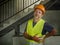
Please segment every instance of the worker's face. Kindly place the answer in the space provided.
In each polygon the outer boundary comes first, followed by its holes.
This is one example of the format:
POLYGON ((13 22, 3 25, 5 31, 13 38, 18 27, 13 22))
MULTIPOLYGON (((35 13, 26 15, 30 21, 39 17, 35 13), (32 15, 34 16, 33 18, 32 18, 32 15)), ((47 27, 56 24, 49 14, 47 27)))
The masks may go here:
POLYGON ((34 13, 34 17, 36 18, 40 18, 44 15, 42 15, 42 11, 38 9, 36 9, 34 13))

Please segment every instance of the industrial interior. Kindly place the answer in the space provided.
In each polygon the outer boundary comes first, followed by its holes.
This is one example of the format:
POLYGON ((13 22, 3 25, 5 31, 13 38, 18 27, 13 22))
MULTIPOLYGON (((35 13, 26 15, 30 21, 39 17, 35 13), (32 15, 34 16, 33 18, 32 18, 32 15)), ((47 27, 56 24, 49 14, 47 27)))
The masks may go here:
POLYGON ((24 37, 23 34, 24 31, 28 20, 32 18, 33 17, 32 14, 33 16, 33 11, 34 5, 39 4, 43 4, 46 8, 46 12, 44 17, 42 18, 44 19, 54 27, 55 27, 57 32, 56 35, 50 37, 46 39, 44 45, 60 45, 60 0, 0 0, 0 45, 26 45, 24 44, 28 43, 24 37))

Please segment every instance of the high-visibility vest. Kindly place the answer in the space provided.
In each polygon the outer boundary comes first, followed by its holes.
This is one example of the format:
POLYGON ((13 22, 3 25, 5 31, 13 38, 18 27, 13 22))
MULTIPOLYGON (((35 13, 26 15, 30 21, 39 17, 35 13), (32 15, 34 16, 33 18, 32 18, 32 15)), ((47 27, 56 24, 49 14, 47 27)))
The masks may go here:
MULTIPOLYGON (((33 28, 33 19, 29 19, 31 20, 28 20, 27 29, 28 30, 26 30, 29 35, 33 37, 33 36, 37 35, 36 36, 40 37, 44 36, 42 34, 42 32, 44 25, 45 21, 42 19, 39 20, 33 28)), ((34 40, 29 40, 32 41, 34 40)))

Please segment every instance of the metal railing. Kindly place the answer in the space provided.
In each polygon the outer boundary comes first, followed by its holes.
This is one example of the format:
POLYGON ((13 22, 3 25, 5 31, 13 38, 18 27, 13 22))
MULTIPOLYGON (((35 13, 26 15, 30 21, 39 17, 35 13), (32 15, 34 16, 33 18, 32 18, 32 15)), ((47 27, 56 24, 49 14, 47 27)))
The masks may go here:
POLYGON ((10 0, 1 0, 0 2, 0 6, 8 2, 10 0))
POLYGON ((25 9, 26 9, 35 3, 41 0, 20 0, 22 1, 18 0, 9 0, 4 3, 0 5, 0 24, 5 21, 12 17, 18 13, 24 10, 25 9))
POLYGON ((50 0, 50 1, 45 4, 44 4, 47 10, 53 6, 58 0, 50 0))

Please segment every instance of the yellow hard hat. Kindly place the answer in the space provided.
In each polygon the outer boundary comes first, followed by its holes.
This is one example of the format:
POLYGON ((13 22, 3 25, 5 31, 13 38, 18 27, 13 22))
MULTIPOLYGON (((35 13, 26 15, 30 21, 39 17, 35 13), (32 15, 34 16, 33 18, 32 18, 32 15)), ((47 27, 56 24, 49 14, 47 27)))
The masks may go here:
POLYGON ((43 15, 45 13, 45 9, 44 5, 40 4, 36 5, 34 8, 34 10, 39 9, 43 12, 43 15))

